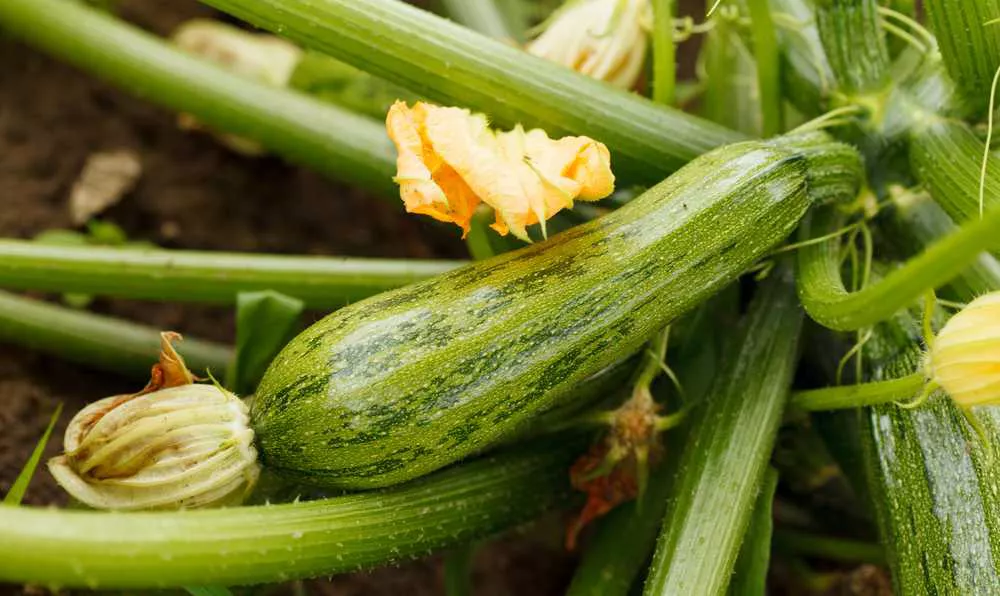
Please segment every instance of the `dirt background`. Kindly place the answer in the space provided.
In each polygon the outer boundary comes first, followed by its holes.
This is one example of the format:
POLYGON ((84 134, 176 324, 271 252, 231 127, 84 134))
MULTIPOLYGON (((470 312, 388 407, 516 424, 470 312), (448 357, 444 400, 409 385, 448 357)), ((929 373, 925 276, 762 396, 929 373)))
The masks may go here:
MULTIPOLYGON (((465 257, 466 251, 453 229, 405 215, 397 204, 376 199, 274 158, 247 159, 229 152, 205 135, 179 130, 174 114, 148 104, 20 44, 0 38, 0 237, 29 238, 47 229, 72 227, 67 197, 89 154, 126 148, 139 156, 143 172, 136 187, 101 217, 122 227, 132 240, 145 240, 169 248, 411 258, 465 257)), ((0 344, 0 495, 8 490, 59 401, 70 414, 92 399, 135 390, 138 383, 14 346, 0 344)), ((475 594, 535 596, 562 594, 572 571, 573 559, 560 549, 561 519, 552 519, 479 548, 474 574, 475 594)), ((305 583, 306 593, 344 596, 442 594, 441 558, 416 563, 305 583)), ((233 342, 234 320, 231 309, 98 299, 90 306, 92 310, 223 342, 233 342)), ((191 0, 121 0, 119 15, 150 31, 164 35, 186 19, 219 15, 191 0)), ((66 499, 45 470, 38 472, 25 501, 34 505, 63 505, 66 499)), ((0 594, 38 593, 39 589, 0 584, 0 594)), ((682 72, 692 72, 692 48, 682 54, 682 72)), ((876 591, 846 589, 829 593, 880 593, 876 591)), ((64 415, 54 437, 60 437, 69 415, 64 415)), ((689 0, 685 12, 695 12, 700 2, 689 0)), ((47 455, 54 455, 61 441, 54 439, 47 455)))

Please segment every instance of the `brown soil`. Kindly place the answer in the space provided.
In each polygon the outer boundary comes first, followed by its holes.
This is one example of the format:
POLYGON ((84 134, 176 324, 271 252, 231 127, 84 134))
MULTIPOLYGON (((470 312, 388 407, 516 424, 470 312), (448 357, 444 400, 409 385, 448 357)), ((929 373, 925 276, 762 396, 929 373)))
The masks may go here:
MULTIPOLYGON (((148 240, 164 247, 311 254, 399 257, 462 257, 466 252, 453 231, 404 214, 397 205, 368 196, 272 158, 250 160, 230 153, 205 136, 183 132, 176 127, 174 115, 129 96, 74 69, 9 40, 0 40, 0 223, 0 237, 27 238, 50 228, 70 228, 68 193, 88 154, 125 148, 139 153, 143 172, 136 188, 104 216, 124 228, 132 239, 148 240)), ((90 400, 135 389, 136 382, 8 345, 0 345, 0 494, 5 493, 42 432, 56 404, 63 401, 68 414, 90 400)), ((568 578, 569 559, 555 546, 540 542, 536 536, 510 537, 481 549, 475 571, 476 594, 560 594, 568 578)), ((234 330, 232 313, 226 309, 106 300, 97 300, 91 309, 210 339, 232 342, 234 330)), ((308 591, 346 596, 441 593, 440 560, 432 560, 310 583, 308 591)), ((122 16, 147 29, 163 35, 183 20, 212 13, 190 0, 132 0, 120 2, 122 16)), ((26 501, 34 505, 63 504, 65 498, 43 468, 30 487, 26 501)), ((57 449, 66 415, 49 447, 49 456, 57 449)), ((0 593, 19 593, 17 586, 0 586, 0 593)))

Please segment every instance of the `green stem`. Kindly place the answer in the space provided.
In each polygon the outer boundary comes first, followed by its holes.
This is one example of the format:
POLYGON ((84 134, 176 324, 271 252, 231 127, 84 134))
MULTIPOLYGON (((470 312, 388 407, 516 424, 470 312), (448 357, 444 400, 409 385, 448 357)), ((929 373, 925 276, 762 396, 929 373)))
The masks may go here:
POLYGON ((461 261, 406 260, 288 256, 171 250, 137 250, 100 247, 62 247, 17 240, 0 240, 0 287, 16 289, 89 294, 127 298, 233 304, 239 292, 273 290, 301 300, 310 308, 333 309, 377 293, 437 275, 465 264, 461 261))
POLYGON ((819 36, 816 24, 816 15, 810 0, 770 0, 772 19, 778 14, 784 15, 789 22, 783 24, 777 31, 782 55, 782 82, 786 97, 806 117, 815 117, 827 111, 834 83, 834 76, 819 36))
POLYGON ((444 590, 445 596, 472 596, 473 592, 472 575, 472 568, 476 547, 475 543, 461 546, 451 551, 445 556, 444 565, 444 590))
POLYGON ((395 153, 380 123, 308 97, 250 80, 177 50, 169 44, 83 2, 64 0, 5 0, 0 3, 0 28, 25 42, 119 86, 136 95, 170 109, 194 115, 206 125, 258 141, 268 149, 292 161, 390 197, 398 194, 392 179, 395 172, 395 153))
MULTIPOLYGON (((911 131, 910 152, 910 165, 915 176, 927 187, 934 199, 956 223, 979 218, 979 193, 985 144, 968 125, 960 121, 940 119, 932 119, 926 125, 916 127, 911 131)), ((1000 160, 991 153, 987 156, 984 183, 984 206, 986 211, 1000 203, 1000 160)))
MULTIPOLYGON (((982 251, 1000 245, 1000 208, 986 214, 984 219, 967 223, 879 281, 855 292, 848 292, 844 285, 840 269, 840 241, 836 238, 821 243, 806 245, 798 253, 798 287, 802 303, 812 319, 825 326, 838 331, 851 331, 866 327, 886 319, 922 296, 929 290, 942 286, 961 274, 964 269, 975 262, 982 251)), ((830 233, 840 227, 841 220, 832 209, 806 215, 801 228, 803 238, 830 233)))
POLYGON ((793 392, 791 399, 792 406, 809 411, 817 411, 856 408, 886 403, 908 401, 923 388, 927 381, 924 373, 916 373, 891 380, 793 392))
POLYGON ((659 182, 664 176, 709 149, 741 139, 739 134, 676 110, 662 106, 491 39, 398 0, 310 0, 203 0, 204 2, 265 29, 278 31, 307 47, 313 48, 404 86, 435 101, 485 112, 497 123, 545 127, 550 133, 586 135, 605 143, 613 152, 617 175, 640 182, 659 182))
POLYGON ((178 587, 188 585, 238 585, 276 582, 356 570, 362 567, 404 560, 495 533, 528 520, 544 510, 567 503, 568 488, 566 468, 584 444, 565 436, 459 466, 392 489, 306 502, 209 510, 144 513, 117 513, 0 506, 0 582, 27 583, 96 589, 178 587))
POLYGON ((784 108, 781 81, 780 54, 776 31, 768 0, 747 0, 751 18, 751 24, 756 62, 757 80, 762 121, 761 136, 770 137, 779 134, 784 130, 784 108))
POLYGON ((985 110, 990 92, 990 85, 995 71, 1000 62, 1000 27, 985 25, 988 21, 1000 17, 1000 3, 995 0, 933 0, 925 4, 929 21, 936 35, 945 64, 951 77, 958 85, 965 100, 978 111, 985 110))
POLYGON ((652 97, 653 101, 662 105, 671 106, 675 104, 676 73, 676 51, 674 37, 674 0, 652 0, 654 18, 652 37, 653 49, 653 74, 652 97))
POLYGON ((876 0, 819 0, 816 14, 819 34, 840 90, 847 94, 869 93, 881 90, 888 82, 890 60, 876 0))
POLYGON ((508 41, 516 39, 515 35, 508 29, 506 19, 494 0, 440 0, 447 14, 455 21, 469 28, 482 34, 501 41, 508 41))
MULTIPOLYGON (((157 360, 160 349, 160 330, 112 318, 65 308, 0 291, 0 341, 12 343, 92 366, 141 378, 148 378, 150 368, 157 360)), ((231 361, 232 351, 227 347, 190 338, 178 344, 178 350, 192 370, 199 372, 209 369, 215 374, 222 374, 231 361)))
POLYGON ((745 531, 750 521, 784 409, 797 359, 798 341, 802 320, 789 270, 781 266, 761 287, 742 328, 741 343, 719 375, 717 382, 695 414, 674 481, 663 526, 645 588, 645 595, 678 594, 721 594, 728 585, 745 531))
POLYGON ((885 554, 881 545, 868 542, 816 535, 804 532, 789 530, 776 530, 774 536, 774 541, 776 549, 792 554, 803 556, 849 563, 868 563, 880 565, 885 563, 885 554))

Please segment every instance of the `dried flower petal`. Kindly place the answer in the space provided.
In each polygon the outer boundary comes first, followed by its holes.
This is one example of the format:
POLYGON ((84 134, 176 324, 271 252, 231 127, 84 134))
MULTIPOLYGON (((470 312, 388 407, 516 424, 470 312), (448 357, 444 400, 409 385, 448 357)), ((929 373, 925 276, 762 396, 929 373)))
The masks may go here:
POLYGON ((387 129, 398 150, 396 181, 408 212, 427 214, 441 221, 457 223, 466 234, 476 206, 482 201, 494 208, 496 215, 495 229, 502 234, 509 233, 528 241, 527 226, 544 222, 563 208, 572 207, 574 200, 599 200, 615 189, 609 153, 604 145, 586 137, 569 137, 553 140, 542 130, 525 131, 519 126, 508 132, 493 132, 484 117, 459 108, 441 107, 419 102, 412 109, 398 101, 387 115, 387 129))
POLYGON ((630 89, 634 87, 642 73, 648 46, 648 33, 652 19, 652 9, 649 0, 569 0, 552 18, 542 34, 526 46, 528 52, 595 78, 606 81, 619 88, 630 89))

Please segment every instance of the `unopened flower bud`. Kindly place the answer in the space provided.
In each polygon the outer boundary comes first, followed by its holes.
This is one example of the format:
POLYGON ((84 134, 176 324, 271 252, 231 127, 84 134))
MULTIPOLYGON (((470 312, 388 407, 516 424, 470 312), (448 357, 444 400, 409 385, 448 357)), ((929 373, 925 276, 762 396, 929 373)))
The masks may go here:
POLYGON ((619 88, 632 89, 642 73, 648 46, 648 34, 652 20, 652 9, 649 0, 569 0, 553 17, 543 33, 526 47, 528 52, 595 78, 606 81, 619 88))
POLYGON ((968 408, 974 406, 1000 403, 1000 292, 993 292, 976 299, 952 317, 937 335, 932 344, 929 356, 930 373, 933 381, 942 387, 959 406, 968 408))

